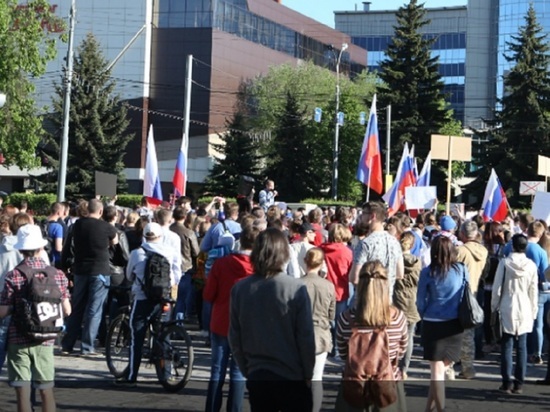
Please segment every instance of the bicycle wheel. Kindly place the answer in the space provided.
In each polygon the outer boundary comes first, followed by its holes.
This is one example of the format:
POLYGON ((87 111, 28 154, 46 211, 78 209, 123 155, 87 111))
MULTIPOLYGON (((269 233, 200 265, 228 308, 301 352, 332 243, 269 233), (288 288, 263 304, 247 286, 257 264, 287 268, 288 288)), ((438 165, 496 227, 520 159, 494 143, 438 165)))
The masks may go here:
POLYGON ((191 339, 183 326, 177 324, 173 324, 163 329, 163 330, 155 343, 159 349, 158 354, 154 360, 157 376, 162 386, 169 392, 176 392, 184 388, 191 376, 194 359, 194 354, 191 339))
POLYGON ((124 377, 129 366, 129 355, 130 333, 129 320, 126 314, 120 314, 112 321, 107 334, 106 341, 106 360, 109 371, 116 378, 124 377))

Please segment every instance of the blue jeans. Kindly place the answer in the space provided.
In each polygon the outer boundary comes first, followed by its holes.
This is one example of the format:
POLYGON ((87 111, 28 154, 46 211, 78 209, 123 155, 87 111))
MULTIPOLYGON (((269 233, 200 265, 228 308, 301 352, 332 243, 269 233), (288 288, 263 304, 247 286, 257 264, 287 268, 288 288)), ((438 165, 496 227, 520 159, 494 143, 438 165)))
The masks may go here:
POLYGON ((7 350, 8 329, 9 327, 11 316, 7 316, 6 318, 0 320, 0 373, 1 373, 6 356, 7 350))
POLYGON ((212 305, 209 301, 203 300, 202 305, 202 330, 204 330, 208 332, 210 332, 210 322, 212 309, 212 305))
POLYGON ((514 382, 518 385, 522 385, 525 379, 527 362, 527 348, 526 346, 527 334, 518 335, 517 339, 514 335, 503 333, 501 343, 501 372, 503 384, 509 386, 514 382), (514 373, 512 377, 513 361, 513 355, 514 345, 516 348, 516 363, 514 373))
POLYGON ((130 381, 136 381, 142 358, 142 351, 144 346, 144 342, 149 323, 149 320, 156 306, 148 300, 135 300, 132 305, 130 316, 130 353, 128 373, 126 378, 130 381))
POLYGON ((94 341, 97 335, 101 321, 104 304, 107 298, 110 277, 101 275, 74 275, 74 287, 72 295, 72 314, 68 317, 66 333, 62 341, 62 349, 66 351, 72 351, 80 334, 81 334, 81 348, 83 354, 94 352, 94 341))
POLYGON ((193 311, 194 297, 194 287, 192 283, 192 279, 190 270, 182 276, 178 285, 177 300, 175 308, 175 314, 183 313, 183 319, 187 319, 193 311))
POLYGON ((245 388, 245 379, 239 369, 231 353, 227 337, 211 333, 211 375, 208 387, 206 406, 206 412, 220 412, 222 401, 222 390, 225 378, 228 362, 230 369, 230 383, 226 410, 229 412, 239 412, 242 410, 245 388))
POLYGON ((529 354, 534 355, 541 356, 543 344, 544 336, 543 331, 545 315, 547 311, 550 304, 550 293, 541 293, 539 290, 538 301, 538 310, 537 317, 534 322, 533 331, 529 334, 528 338, 529 354))
POLYGON ((400 368, 403 373, 407 373, 409 368, 412 355, 414 347, 414 335, 416 327, 416 322, 407 322, 408 330, 408 341, 407 348, 405 352, 404 356, 399 363, 400 368))

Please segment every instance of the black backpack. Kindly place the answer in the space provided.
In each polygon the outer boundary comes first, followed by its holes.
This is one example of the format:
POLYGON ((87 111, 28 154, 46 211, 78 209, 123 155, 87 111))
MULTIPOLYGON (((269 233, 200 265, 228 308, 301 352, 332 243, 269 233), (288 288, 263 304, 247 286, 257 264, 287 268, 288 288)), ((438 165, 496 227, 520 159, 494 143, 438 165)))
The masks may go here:
POLYGON ((56 281, 57 270, 51 266, 40 269, 35 269, 30 267, 23 262, 15 268, 27 278, 27 286, 26 291, 16 307, 14 315, 15 323, 17 330, 26 337, 36 341, 44 341, 56 338, 63 329, 63 317, 61 304, 62 298, 62 293, 56 281))
POLYGON ((493 253, 489 253, 484 268, 480 282, 482 282, 482 285, 489 284, 493 284, 496 273, 497 268, 500 262, 504 257, 504 245, 499 245, 497 251, 493 253))
POLYGON ((171 265, 167 258, 160 254, 155 252, 149 251, 144 248, 142 248, 146 253, 146 258, 143 282, 141 282, 143 291, 150 302, 159 303, 170 298, 171 284, 171 279, 170 275, 171 271, 171 265))
POLYGON ((48 242, 47 243, 44 247, 44 249, 48 255, 50 259, 50 261, 53 261, 54 240, 49 236, 49 224, 52 223, 57 223, 54 221, 49 221, 46 219, 44 219, 40 221, 39 226, 41 230, 43 239, 44 239, 48 242))

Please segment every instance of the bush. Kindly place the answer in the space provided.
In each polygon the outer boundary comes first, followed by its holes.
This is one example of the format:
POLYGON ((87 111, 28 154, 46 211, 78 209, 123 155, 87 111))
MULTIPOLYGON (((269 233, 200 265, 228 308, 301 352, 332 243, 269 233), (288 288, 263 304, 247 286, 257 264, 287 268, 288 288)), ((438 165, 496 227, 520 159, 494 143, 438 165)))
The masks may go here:
POLYGON ((8 196, 4 204, 11 204, 19 208, 23 202, 27 203, 28 210, 35 215, 46 215, 46 216, 50 214, 50 208, 51 204, 55 202, 57 198, 56 194, 46 193, 37 194, 31 193, 13 193, 8 196))
POLYGON ((143 195, 124 194, 125 195, 118 195, 117 198, 116 204, 117 206, 126 207, 131 209, 135 209, 135 208, 140 206, 141 200, 143 197, 143 195))

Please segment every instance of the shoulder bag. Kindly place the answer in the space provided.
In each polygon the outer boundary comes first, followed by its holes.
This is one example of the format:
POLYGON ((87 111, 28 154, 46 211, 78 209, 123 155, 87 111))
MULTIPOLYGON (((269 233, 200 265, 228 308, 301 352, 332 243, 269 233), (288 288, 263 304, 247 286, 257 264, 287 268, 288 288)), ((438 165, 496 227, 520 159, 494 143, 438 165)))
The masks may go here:
POLYGON ((459 312, 458 314, 460 323, 464 329, 471 329, 482 325, 484 320, 484 313, 470 289, 468 281, 466 279, 464 269, 463 270, 463 292, 461 301, 459 307, 459 312))

